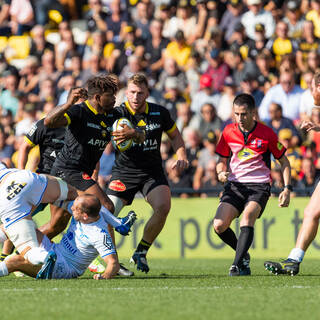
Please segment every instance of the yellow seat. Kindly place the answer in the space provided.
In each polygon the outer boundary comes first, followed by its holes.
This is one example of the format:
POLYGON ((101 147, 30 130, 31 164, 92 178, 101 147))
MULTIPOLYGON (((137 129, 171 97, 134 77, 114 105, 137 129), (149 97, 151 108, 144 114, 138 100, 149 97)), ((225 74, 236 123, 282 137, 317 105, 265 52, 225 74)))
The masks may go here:
POLYGON ((8 38, 4 36, 0 36, 0 52, 3 52, 7 46, 8 39, 6 39, 8 38))
POLYGON ((10 36, 8 40, 8 46, 14 50, 14 53, 12 57, 10 58, 19 59, 24 59, 28 57, 30 50, 30 41, 28 36, 10 36))

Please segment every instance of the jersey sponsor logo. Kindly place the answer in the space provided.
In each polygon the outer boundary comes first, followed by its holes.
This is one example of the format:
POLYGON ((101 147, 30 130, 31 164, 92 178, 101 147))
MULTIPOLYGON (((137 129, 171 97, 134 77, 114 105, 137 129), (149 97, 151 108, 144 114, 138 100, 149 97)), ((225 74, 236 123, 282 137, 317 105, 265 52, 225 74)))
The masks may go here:
POLYGON ((136 145, 143 146, 143 151, 156 150, 157 150, 158 146, 157 140, 155 139, 146 139, 144 142, 139 144, 134 142, 133 143, 132 145, 134 146, 136 145))
POLYGON ((82 178, 85 180, 91 180, 91 178, 87 173, 83 172, 82 174, 82 178))
POLYGON ((56 153, 57 152, 53 151, 52 152, 50 155, 51 157, 56 158, 56 153))
MULTIPOLYGON (((77 251, 77 249, 73 248, 71 244, 69 242, 67 238, 68 237, 63 237, 62 240, 62 242, 64 246, 70 253, 74 255, 77 251)), ((73 238, 73 235, 72 236, 73 238)))
POLYGON ((251 141, 250 146, 260 148, 262 147, 262 140, 258 139, 255 139, 251 141))
POLYGON ((104 150, 107 144, 107 141, 102 140, 98 139, 93 139, 93 138, 89 140, 88 144, 92 144, 91 145, 99 147, 99 148, 104 150))
POLYGON ((140 126, 138 127, 142 126, 146 126, 146 125, 145 121, 141 119, 138 123, 137 126, 140 126))
POLYGON ((101 128, 102 127, 93 123, 87 123, 87 126, 93 128, 100 130, 101 128))
POLYGON ((104 139, 107 135, 107 131, 106 130, 102 130, 101 133, 103 138, 104 136, 104 139))
POLYGON ((126 187, 124 183, 119 180, 115 180, 111 181, 109 185, 109 189, 114 190, 112 191, 117 191, 122 192, 126 190, 126 187))
POLYGON ((255 154, 252 149, 247 148, 242 149, 239 153, 238 151, 238 158, 241 162, 249 160, 255 156, 255 154))
POLYGON ((107 125, 102 121, 101 120, 100 124, 103 128, 107 128, 107 125))
POLYGON ((160 112, 150 112, 150 115, 159 115, 160 117, 160 112))
POLYGON ((56 143, 60 143, 63 144, 64 142, 64 140, 57 139, 54 138, 53 137, 52 142, 56 143))
POLYGON ((145 130, 150 131, 161 128, 161 125, 157 123, 151 123, 153 124, 146 125, 145 130))
POLYGON ((36 130, 37 129, 37 125, 35 124, 33 124, 30 129, 28 133, 29 136, 32 136, 36 130))
POLYGON ((279 141, 277 144, 277 146, 278 150, 282 150, 283 146, 279 141))
POLYGON ((6 188, 8 194, 7 196, 7 200, 11 200, 12 199, 21 192, 23 188, 28 184, 26 183, 17 183, 14 181, 12 181, 10 185, 6 188))

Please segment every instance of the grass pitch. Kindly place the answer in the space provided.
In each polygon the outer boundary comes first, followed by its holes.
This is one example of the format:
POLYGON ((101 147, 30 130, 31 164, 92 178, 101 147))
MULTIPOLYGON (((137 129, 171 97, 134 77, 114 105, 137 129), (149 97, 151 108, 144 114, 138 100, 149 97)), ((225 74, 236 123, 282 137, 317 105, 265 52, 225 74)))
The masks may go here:
POLYGON ((146 275, 136 271, 136 276, 129 279, 125 278, 119 278, 109 281, 96 281, 92 279, 92 275, 88 270, 80 279, 68 280, 47 280, 37 281, 28 277, 22 278, 17 278, 13 275, 0 279, 1 313, 0 320, 13 319, 33 320, 42 319, 137 319, 141 320, 150 319, 278 319, 319 319, 320 284, 319 271, 320 260, 313 260, 307 259, 303 262, 300 275, 294 277, 270 275, 263 267, 263 260, 252 259, 252 277, 227 277, 232 258, 229 259, 149 259, 151 271, 146 275))

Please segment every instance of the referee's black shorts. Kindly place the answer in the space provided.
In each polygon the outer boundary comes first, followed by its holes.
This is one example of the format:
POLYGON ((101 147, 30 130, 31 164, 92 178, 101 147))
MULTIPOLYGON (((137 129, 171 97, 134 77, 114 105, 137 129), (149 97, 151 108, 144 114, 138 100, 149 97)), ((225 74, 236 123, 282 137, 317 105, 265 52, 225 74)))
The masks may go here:
POLYGON ((225 202, 230 204, 238 210, 240 215, 244 209, 246 204, 251 201, 257 202, 260 205, 261 209, 259 216, 261 216, 266 206, 268 200, 270 196, 270 191, 271 187, 269 183, 245 183, 233 182, 229 182, 225 185, 223 193, 220 199, 220 202, 225 202))
POLYGON ((121 170, 121 172, 117 171, 113 171, 106 193, 109 195, 113 195, 126 200, 127 204, 131 204, 137 192, 141 192, 145 196, 152 190, 158 186, 163 185, 168 185, 168 182, 162 168, 158 169, 160 170, 156 170, 152 173, 148 172, 149 173, 133 172, 129 171, 121 170))

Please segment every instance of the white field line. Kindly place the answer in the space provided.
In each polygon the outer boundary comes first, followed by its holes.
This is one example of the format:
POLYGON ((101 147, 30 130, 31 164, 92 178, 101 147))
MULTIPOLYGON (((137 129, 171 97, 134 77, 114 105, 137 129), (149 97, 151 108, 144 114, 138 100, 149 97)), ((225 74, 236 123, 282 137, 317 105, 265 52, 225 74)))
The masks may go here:
MULTIPOLYGON (((213 286, 209 287, 115 287, 93 288, 89 289, 93 291, 128 291, 147 290, 154 291, 154 290, 173 291, 171 290, 178 291, 193 291, 206 290, 229 289, 241 289, 248 290, 250 287, 245 287, 237 286, 239 287, 229 286, 213 286)), ((67 292, 76 290, 73 288, 14 288, 10 289, 4 288, 0 288, 0 292, 23 292, 46 291, 63 291, 67 292)), ((294 285, 292 286, 283 286, 280 288, 291 289, 304 289, 319 288, 320 285, 314 286, 310 286, 294 285)), ((86 287, 86 291, 88 290, 86 287)))

